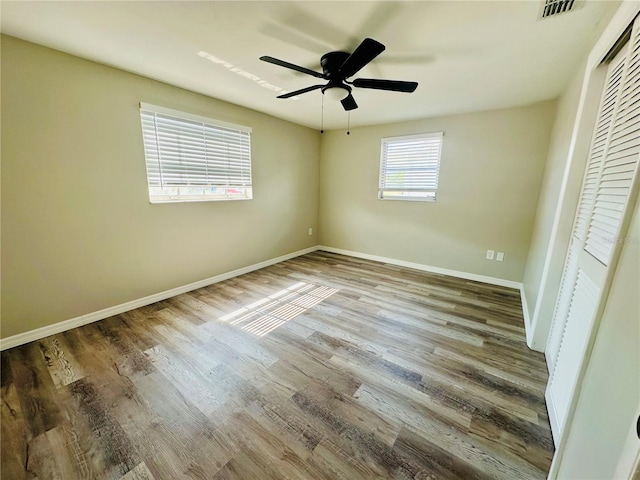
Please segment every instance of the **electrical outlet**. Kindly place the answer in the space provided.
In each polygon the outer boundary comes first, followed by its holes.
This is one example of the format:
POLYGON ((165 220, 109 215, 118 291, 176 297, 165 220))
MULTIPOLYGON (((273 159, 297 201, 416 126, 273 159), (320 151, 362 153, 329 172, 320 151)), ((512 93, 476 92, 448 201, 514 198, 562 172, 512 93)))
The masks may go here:
POLYGON ((492 250, 487 250, 486 257, 486 259, 491 260, 495 259, 494 258, 495 252, 492 250))
POLYGON ((497 252, 496 256, 496 260, 502 262, 504 259, 504 252, 497 252))
POLYGON ((311 228, 308 229, 308 234, 309 236, 313 235, 313 229, 311 228))

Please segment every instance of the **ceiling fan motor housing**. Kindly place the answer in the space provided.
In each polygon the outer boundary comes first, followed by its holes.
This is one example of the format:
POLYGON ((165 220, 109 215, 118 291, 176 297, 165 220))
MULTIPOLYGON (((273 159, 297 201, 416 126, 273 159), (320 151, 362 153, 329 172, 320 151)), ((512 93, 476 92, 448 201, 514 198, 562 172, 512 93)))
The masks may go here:
MULTIPOLYGON (((339 70, 346 60, 350 55, 349 53, 340 51, 330 52, 322 56, 320 63, 324 74, 327 79, 332 80, 337 79, 339 70)), ((339 78, 339 80, 343 80, 345 78, 339 78)))
POLYGON ((334 100, 341 100, 348 96, 351 92, 351 87, 345 83, 345 78, 339 73, 339 69, 350 55, 349 53, 340 51, 330 52, 322 56, 320 61, 324 76, 330 81, 321 90, 323 94, 326 94, 334 100))

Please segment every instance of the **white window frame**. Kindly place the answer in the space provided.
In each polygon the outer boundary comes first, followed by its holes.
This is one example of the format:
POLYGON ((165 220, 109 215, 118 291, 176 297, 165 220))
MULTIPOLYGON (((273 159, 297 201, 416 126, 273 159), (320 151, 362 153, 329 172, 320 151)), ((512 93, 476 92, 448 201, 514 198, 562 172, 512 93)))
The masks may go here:
POLYGON ((434 132, 421 134, 381 138, 381 145, 378 199, 385 200, 418 201, 435 202, 439 178, 442 148, 444 132, 434 132), (428 178, 416 179, 411 182, 416 186, 403 188, 389 185, 389 180, 387 172, 388 167, 388 147, 391 145, 420 139, 439 139, 437 146, 437 151, 433 152, 425 153, 423 160, 423 166, 429 166, 435 169, 435 176, 430 181, 428 178))
POLYGON ((165 203, 240 200, 252 200, 251 165, 251 128, 159 106, 140 102, 140 113, 150 203, 165 203), (179 136, 180 127, 169 126, 169 122, 181 124, 190 131, 190 136, 179 136), (167 177, 167 171, 171 172, 173 180, 165 184, 162 179, 167 177), (158 137, 163 130, 170 140, 164 142, 158 137), (191 142, 192 148, 187 152, 182 139, 191 142), (189 156, 189 164, 182 163, 189 156), (225 160, 228 164, 228 168, 224 164, 225 160), (209 167, 215 172, 210 173, 209 167))

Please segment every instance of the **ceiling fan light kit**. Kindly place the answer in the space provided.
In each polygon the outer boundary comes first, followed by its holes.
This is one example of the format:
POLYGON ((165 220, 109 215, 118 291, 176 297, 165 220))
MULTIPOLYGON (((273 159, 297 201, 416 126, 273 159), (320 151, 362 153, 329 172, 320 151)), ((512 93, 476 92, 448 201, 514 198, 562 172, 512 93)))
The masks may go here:
POLYGON ((328 85, 322 88, 322 92, 328 99, 336 101, 340 101, 346 98, 350 94, 350 90, 342 86, 334 86, 328 85))
POLYGON ((352 87, 410 93, 416 90, 419 83, 391 80, 357 78, 353 81, 346 80, 354 75, 386 49, 385 45, 370 38, 365 38, 355 50, 351 53, 341 51, 329 52, 321 57, 320 62, 322 73, 269 56, 261 56, 260 60, 297 71, 314 77, 323 79, 329 82, 323 85, 315 85, 281 95, 276 98, 291 98, 315 90, 320 89, 325 97, 340 102, 346 112, 359 108, 352 94, 352 87))

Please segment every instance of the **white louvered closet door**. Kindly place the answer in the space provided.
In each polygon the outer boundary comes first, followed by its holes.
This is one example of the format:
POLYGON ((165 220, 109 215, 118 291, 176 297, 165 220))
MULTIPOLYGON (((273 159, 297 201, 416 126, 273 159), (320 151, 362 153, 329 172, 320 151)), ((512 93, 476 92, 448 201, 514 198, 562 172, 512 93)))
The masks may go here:
POLYGON ((567 317, 573 293, 573 287, 576 280, 579 252, 584 246, 588 225, 589 217, 595 198, 598 178, 601 167, 605 157, 605 148, 610 136, 614 112, 622 85, 622 77, 626 63, 626 49, 623 49, 610 64, 598 114, 589 158, 586 168, 582 188, 574 222, 571 238, 553 318, 545 352, 549 370, 553 371, 559 350, 564 328, 564 323, 567 317))
POLYGON ((568 252, 546 351, 550 374, 546 396, 554 439, 557 443, 561 436, 577 390, 584 361, 595 332, 596 317, 605 298, 611 275, 615 267, 616 251, 622 237, 626 210, 635 190, 640 152, 640 22, 636 22, 627 46, 610 63, 583 183, 568 252))

